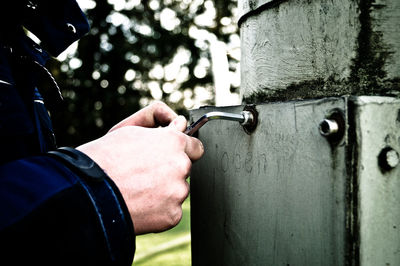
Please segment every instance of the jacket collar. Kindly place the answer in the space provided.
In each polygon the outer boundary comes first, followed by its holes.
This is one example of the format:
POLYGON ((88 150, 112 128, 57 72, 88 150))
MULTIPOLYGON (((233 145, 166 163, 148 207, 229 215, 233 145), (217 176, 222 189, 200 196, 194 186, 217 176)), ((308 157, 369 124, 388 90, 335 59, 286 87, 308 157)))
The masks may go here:
POLYGON ((57 56, 73 43, 79 39, 89 31, 89 24, 86 17, 75 0, 37 0, 35 1, 26 1, 25 8, 26 15, 24 20, 23 25, 40 39, 42 43, 41 45, 53 56, 57 56))

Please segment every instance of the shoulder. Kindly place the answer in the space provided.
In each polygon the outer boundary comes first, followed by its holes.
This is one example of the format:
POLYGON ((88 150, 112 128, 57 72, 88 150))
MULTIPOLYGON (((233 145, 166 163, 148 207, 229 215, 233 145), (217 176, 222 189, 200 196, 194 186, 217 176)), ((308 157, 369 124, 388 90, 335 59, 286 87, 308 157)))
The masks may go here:
POLYGON ((12 34, 10 28, 23 26, 34 34, 40 41, 42 46, 53 56, 57 56, 73 43, 89 32, 90 27, 86 16, 80 8, 76 0, 60 0, 56 1, 46 0, 15 0, 13 1, 6 1, 0 4, 0 7, 3 12, 8 11, 14 16, 10 23, 0 23, 0 31, 12 34))

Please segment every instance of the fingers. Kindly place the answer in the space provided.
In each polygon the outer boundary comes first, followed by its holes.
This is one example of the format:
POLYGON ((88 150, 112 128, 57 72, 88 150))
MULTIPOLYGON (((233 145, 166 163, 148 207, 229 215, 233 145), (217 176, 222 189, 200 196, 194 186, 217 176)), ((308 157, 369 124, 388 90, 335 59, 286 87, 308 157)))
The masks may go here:
POLYGON ((185 130, 187 126, 187 122, 186 118, 182 116, 177 116, 169 125, 169 127, 173 128, 181 132, 185 131, 185 130))
POLYGON ((186 139, 187 139, 186 142, 185 152, 192 161, 195 161, 199 159, 203 156, 204 152, 204 148, 202 143, 199 139, 191 137, 185 135, 186 139))
POLYGON ((177 116, 177 114, 169 107, 164 103, 162 102, 158 102, 153 104, 149 107, 150 111, 148 114, 148 123, 153 127, 162 126, 166 126, 170 124, 177 116))
POLYGON ((169 107, 164 103, 158 101, 144 108, 132 115, 122 121, 113 127, 110 132, 118 128, 126 126, 138 126, 151 128, 161 126, 166 126, 170 124, 178 115, 169 107))
MULTIPOLYGON (((185 152, 192 161, 195 161, 201 158, 204 153, 204 148, 202 142, 196 138, 191 137, 186 135, 184 135, 185 140, 185 152)), ((187 126, 187 121, 184 116, 179 116, 171 122, 169 126, 170 127, 175 129, 181 132, 185 131, 185 130, 187 126)))

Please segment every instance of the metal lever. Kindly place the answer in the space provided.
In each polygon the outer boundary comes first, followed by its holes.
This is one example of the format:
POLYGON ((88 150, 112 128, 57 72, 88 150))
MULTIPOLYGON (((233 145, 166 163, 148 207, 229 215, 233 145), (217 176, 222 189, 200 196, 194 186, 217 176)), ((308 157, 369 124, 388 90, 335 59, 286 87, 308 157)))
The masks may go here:
POLYGON ((253 123, 254 118, 253 114, 249 111, 243 111, 239 114, 230 113, 218 111, 214 111, 205 114, 199 119, 186 128, 185 132, 184 133, 190 136, 191 136, 207 122, 211 120, 218 120, 216 119, 235 121, 239 122, 242 126, 245 126, 253 123))

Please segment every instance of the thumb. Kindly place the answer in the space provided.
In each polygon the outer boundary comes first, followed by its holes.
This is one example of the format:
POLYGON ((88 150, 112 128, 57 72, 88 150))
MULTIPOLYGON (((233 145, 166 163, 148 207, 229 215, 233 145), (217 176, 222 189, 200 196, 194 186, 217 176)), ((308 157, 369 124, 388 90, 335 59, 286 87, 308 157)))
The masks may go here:
POLYGON ((181 115, 177 117, 169 124, 169 127, 175 128, 177 130, 181 132, 184 132, 187 126, 187 121, 185 117, 181 115))

